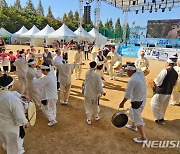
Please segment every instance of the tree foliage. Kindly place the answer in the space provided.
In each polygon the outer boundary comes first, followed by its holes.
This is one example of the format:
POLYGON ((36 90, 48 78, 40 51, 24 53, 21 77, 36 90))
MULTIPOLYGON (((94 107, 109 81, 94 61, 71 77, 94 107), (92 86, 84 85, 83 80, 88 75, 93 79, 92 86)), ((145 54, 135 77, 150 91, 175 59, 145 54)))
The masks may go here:
POLYGON ((0 9, 5 8, 3 7, 8 7, 6 0, 0 0, 0 9))
POLYGON ((42 5, 41 0, 39 0, 39 3, 37 8, 36 13, 41 16, 44 16, 44 10, 42 5))
POLYGON ((21 10, 22 9, 20 0, 16 0, 13 6, 15 9, 20 9, 21 10))
POLYGON ((49 5, 48 10, 47 17, 53 19, 54 19, 54 17, 50 6, 49 5))
POLYGON ((31 12, 36 12, 36 11, 32 2, 32 0, 28 0, 26 3, 26 5, 24 9, 26 10, 24 11, 31 12))

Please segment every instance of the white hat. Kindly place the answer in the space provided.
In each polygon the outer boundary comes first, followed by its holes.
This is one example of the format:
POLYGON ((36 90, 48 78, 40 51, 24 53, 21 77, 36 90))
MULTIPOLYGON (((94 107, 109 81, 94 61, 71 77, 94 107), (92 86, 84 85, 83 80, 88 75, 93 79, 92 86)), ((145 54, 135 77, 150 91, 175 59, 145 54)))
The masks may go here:
POLYGON ((171 64, 174 64, 175 62, 173 60, 169 59, 166 61, 171 64))
POLYGON ((137 67, 133 66, 128 65, 125 69, 126 70, 136 70, 136 68, 137 67))

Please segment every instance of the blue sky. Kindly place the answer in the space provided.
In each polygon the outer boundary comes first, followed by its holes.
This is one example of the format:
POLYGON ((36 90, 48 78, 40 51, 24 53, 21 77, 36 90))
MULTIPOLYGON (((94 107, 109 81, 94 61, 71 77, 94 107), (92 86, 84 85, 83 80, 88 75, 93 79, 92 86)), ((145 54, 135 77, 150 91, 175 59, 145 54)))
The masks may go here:
MULTIPOLYGON (((135 20, 136 25, 145 26, 147 25, 147 21, 150 20, 172 19, 180 19, 180 7, 178 8, 173 8, 172 11, 165 10, 165 12, 157 11, 159 12, 150 13, 147 11, 144 12, 146 13, 141 13, 135 14, 135 12, 130 12, 128 16, 128 22, 130 25, 130 27, 135 20)), ((51 6, 53 14, 56 17, 60 17, 61 19, 64 13, 68 13, 71 9, 74 12, 79 9, 79 6, 78 1, 80 0, 41 0, 44 7, 45 13, 46 15, 49 4, 51 6)), ((101 19, 103 23, 105 23, 107 19, 108 17, 108 19, 112 18, 114 23, 114 25, 118 17, 119 18, 121 19, 121 24, 122 26, 123 22, 124 15, 121 10, 118 9, 107 4, 103 2, 102 1, 101 8, 101 19)), ((94 3, 92 3, 91 18, 93 22, 94 20, 94 3)), ((10 5, 14 5, 12 4, 16 1, 14 0, 6 0, 6 2, 10 5)), ((32 0, 35 7, 37 7, 39 0, 32 0)), ((23 7, 26 5, 26 1, 28 0, 20 0, 23 7)))

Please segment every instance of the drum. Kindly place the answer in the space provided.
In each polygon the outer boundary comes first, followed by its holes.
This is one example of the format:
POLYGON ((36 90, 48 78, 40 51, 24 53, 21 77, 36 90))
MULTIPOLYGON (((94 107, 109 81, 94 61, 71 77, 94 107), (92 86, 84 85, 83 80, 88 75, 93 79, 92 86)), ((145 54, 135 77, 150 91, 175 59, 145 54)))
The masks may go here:
POLYGON ((145 77, 146 76, 150 73, 150 70, 146 67, 142 67, 141 69, 144 73, 145 77))
POLYGON ((115 70, 119 70, 123 67, 122 66, 121 62, 117 61, 113 66, 113 67, 115 70))
POLYGON ((148 80, 146 84, 146 97, 148 98, 152 98, 153 94, 154 96, 155 88, 155 84, 153 80, 148 80))
POLYGON ((111 120, 113 125, 118 128, 124 127, 127 123, 128 121, 128 116, 126 115, 124 109, 123 111, 119 111, 119 110, 113 115, 111 120))
POLYGON ((35 124, 36 120, 36 106, 34 102, 32 101, 26 103, 24 103, 28 105, 25 107, 25 113, 26 117, 31 125, 33 126, 35 124))

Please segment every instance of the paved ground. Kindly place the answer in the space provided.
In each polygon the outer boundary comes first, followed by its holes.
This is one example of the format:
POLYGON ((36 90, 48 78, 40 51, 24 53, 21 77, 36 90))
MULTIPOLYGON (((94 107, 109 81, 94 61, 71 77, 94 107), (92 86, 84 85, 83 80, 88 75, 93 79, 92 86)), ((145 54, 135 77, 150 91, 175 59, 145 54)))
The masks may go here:
MULTIPOLYGON (((119 103, 123 98, 126 85, 129 78, 127 77, 119 77, 117 81, 110 81, 108 76, 106 74, 105 76, 109 84, 105 88, 106 96, 101 98, 100 103, 101 110, 100 115, 100 122, 92 121, 91 127, 85 123, 86 117, 84 108, 83 97, 81 93, 81 88, 82 80, 78 81, 75 80, 74 73, 72 76, 72 85, 70 99, 70 104, 67 106, 61 106, 58 100, 57 104, 58 112, 57 119, 59 123, 51 128, 47 126, 47 120, 41 111, 37 111, 37 121, 35 126, 31 127, 26 130, 26 134, 24 146, 27 154, 70 154, 68 153, 77 154, 120 154, 118 153, 127 154, 135 153, 148 154, 156 153, 163 154, 172 154, 170 153, 178 154, 180 149, 166 149, 168 148, 158 149, 142 148, 142 145, 134 143, 132 140, 134 137, 138 137, 138 133, 129 130, 125 128, 117 129, 111 123, 111 118, 118 108, 119 103)), ((167 121, 162 125, 155 124, 150 105, 150 99, 148 98, 142 115, 146 124, 145 129, 146 135, 149 140, 180 140, 180 106, 168 106, 165 118, 167 121)), ((150 60, 150 74, 145 78, 150 79, 154 79, 164 66, 165 62, 162 62, 154 60, 150 60)), ((17 49, 28 48, 24 46, 7 46, 7 48, 16 51, 17 49)), ((82 79, 84 79, 85 72, 88 68, 88 61, 85 61, 86 65, 83 66, 82 79)), ((127 61, 135 61, 134 58, 123 57, 123 64, 127 61)), ((16 79, 14 89, 19 90, 18 80, 16 79)), ((72 62, 73 52, 75 51, 69 51, 70 58, 70 62, 72 62)), ((130 103, 126 103, 125 108, 129 107, 130 103)), ((4 153, 1 147, 0 149, 0 154, 4 153)))

